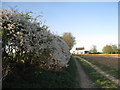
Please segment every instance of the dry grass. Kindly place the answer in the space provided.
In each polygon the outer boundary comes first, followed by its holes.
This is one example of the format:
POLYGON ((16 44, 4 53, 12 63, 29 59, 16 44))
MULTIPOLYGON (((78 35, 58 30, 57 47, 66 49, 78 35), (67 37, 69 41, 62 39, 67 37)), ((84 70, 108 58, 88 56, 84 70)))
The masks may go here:
POLYGON ((120 54, 83 54, 80 56, 84 56, 86 58, 94 61, 105 65, 113 68, 117 70, 120 70, 120 56, 119 58, 120 54))

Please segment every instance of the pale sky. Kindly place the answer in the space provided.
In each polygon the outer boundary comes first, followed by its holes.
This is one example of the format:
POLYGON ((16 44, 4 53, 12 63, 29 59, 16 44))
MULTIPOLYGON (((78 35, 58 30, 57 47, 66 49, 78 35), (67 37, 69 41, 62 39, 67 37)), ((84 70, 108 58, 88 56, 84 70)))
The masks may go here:
POLYGON ((31 14, 34 16, 40 15, 42 11, 43 18, 40 20, 45 21, 45 23, 54 34, 61 35, 65 32, 71 32, 76 39, 76 44, 71 51, 75 51, 73 50, 77 47, 85 47, 85 50, 90 50, 92 45, 96 45, 98 51, 101 51, 104 45, 105 46, 107 44, 116 44, 117 46, 118 40, 118 3, 116 2, 3 2, 2 5, 3 8, 8 9, 6 8, 17 6, 17 9, 19 9, 19 11, 31 11, 35 14, 31 14))

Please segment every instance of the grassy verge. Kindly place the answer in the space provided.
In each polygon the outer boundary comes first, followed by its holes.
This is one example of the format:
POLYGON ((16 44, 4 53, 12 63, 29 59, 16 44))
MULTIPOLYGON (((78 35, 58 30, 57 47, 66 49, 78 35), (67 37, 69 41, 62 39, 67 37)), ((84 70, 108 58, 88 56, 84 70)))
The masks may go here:
POLYGON ((96 83, 98 88, 116 88, 118 87, 109 80, 105 77, 99 73, 94 70, 96 69, 93 69, 90 65, 83 61, 79 60, 79 59, 77 56, 76 59, 78 59, 83 68, 88 76, 90 77, 92 81, 96 83))
POLYGON ((27 71, 25 71, 27 72, 22 75, 24 76, 14 75, 10 75, 8 78, 7 76, 4 82, 3 80, 3 88, 74 88, 75 86, 76 80, 75 82, 76 72, 75 74, 76 70, 76 66, 74 61, 72 57, 69 62, 69 66, 68 67, 63 69, 62 71, 58 72, 48 71, 37 69, 31 69, 27 71))
POLYGON ((120 79, 120 71, 116 70, 117 69, 112 68, 100 63, 94 61, 81 56, 83 58, 95 65, 99 67, 100 69, 113 76, 119 79, 120 79))

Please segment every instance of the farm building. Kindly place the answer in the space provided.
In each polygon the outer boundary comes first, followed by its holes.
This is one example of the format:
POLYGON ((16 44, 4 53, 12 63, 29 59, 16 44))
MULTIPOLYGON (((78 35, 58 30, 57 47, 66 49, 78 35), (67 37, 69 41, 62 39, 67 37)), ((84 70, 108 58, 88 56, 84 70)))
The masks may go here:
POLYGON ((78 47, 80 48, 76 48, 77 54, 84 54, 84 47, 78 47))

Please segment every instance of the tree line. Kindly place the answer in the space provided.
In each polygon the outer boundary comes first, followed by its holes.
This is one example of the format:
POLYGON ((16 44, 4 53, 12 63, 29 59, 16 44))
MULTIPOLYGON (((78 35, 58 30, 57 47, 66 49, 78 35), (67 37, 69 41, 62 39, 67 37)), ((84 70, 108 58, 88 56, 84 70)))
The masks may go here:
POLYGON ((112 54, 116 54, 120 53, 120 51, 117 46, 118 45, 106 45, 102 48, 102 52, 97 52, 97 49, 96 44, 95 46, 94 44, 90 50, 91 53, 95 53, 95 54, 99 53, 112 54))

